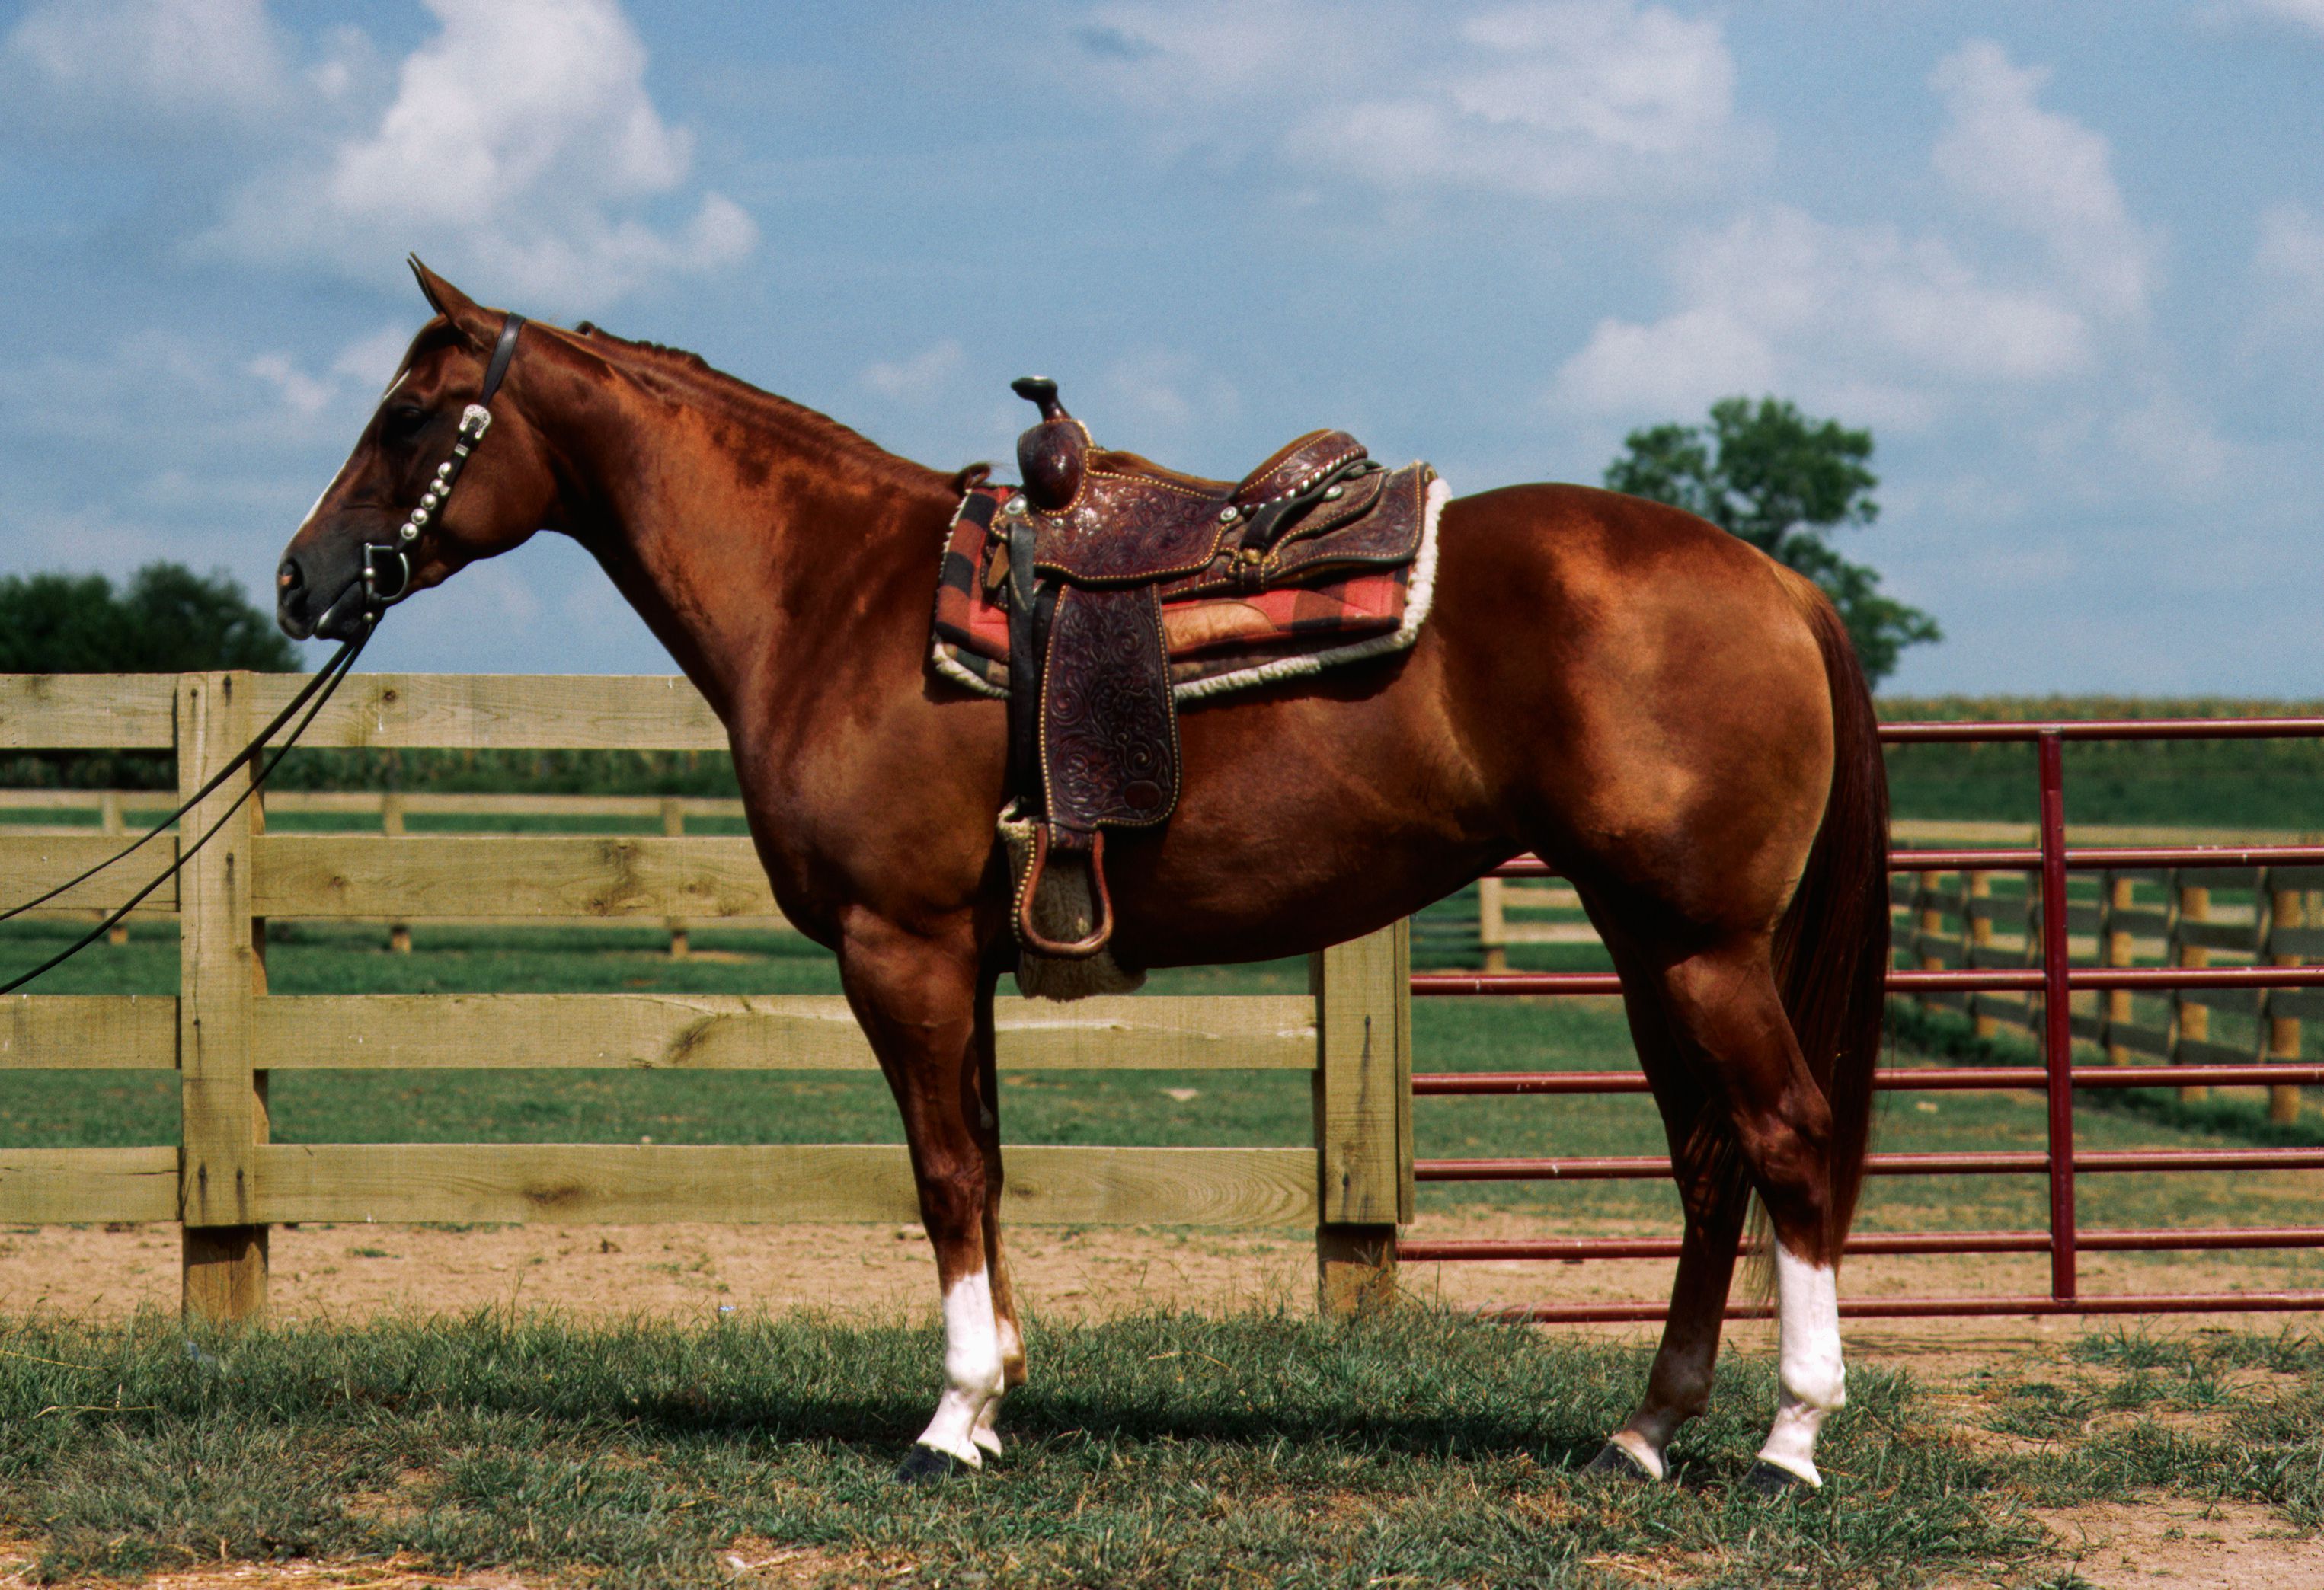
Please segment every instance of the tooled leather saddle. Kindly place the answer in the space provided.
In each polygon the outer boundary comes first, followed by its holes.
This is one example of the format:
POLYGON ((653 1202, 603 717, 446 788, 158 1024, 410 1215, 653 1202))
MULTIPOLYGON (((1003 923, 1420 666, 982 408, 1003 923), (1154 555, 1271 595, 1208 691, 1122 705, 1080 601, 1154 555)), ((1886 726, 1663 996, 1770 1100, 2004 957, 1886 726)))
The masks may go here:
POLYGON ((1060 402, 1056 381, 1029 376, 1011 383, 1041 414, 1017 444, 1023 486, 991 510, 984 585, 1005 595, 1011 781, 1018 815, 1035 819, 1032 854, 1013 901, 1019 942, 1039 955, 1075 960, 1098 954, 1111 939, 1115 920, 1103 873, 1105 831, 1154 827, 1169 818, 1180 790, 1177 711, 1164 607, 1238 595, 1252 602, 1277 587, 1308 587, 1414 562, 1443 492, 1425 463, 1389 472, 1346 432, 1318 430, 1288 444, 1237 483, 1213 481, 1167 469, 1134 454, 1099 447, 1060 402), (1094 915, 1085 937, 1059 942, 1037 928, 1034 903, 1044 872, 1060 852, 1086 865, 1094 915))

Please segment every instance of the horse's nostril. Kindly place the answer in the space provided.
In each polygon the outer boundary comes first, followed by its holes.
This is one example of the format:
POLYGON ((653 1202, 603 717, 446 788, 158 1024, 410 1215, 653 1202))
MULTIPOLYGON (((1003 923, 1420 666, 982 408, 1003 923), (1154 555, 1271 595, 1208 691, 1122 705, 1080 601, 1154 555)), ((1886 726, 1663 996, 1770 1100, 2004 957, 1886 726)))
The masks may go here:
POLYGON ((303 586, 303 575, 295 560, 286 559, 281 565, 278 572, 278 591, 286 595, 299 590, 303 586))

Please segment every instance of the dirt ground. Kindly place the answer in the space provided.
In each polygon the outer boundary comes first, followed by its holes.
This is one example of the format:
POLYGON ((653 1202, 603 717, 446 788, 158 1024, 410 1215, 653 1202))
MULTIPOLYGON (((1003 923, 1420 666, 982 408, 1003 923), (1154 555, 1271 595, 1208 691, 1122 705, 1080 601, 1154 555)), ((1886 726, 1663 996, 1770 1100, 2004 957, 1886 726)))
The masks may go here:
MULTIPOLYGON (((862 1225, 422 1227, 362 1225, 276 1227, 271 1239, 270 1304, 278 1320, 358 1320, 383 1312, 459 1313, 487 1307, 544 1309, 590 1318, 831 1310, 881 1315, 933 1313, 937 1300, 933 1258, 918 1227, 862 1225)), ((1312 1307, 1314 1282, 1313 1241, 1297 1233, 1014 1227, 1006 1236, 1008 1259, 1021 1303, 1036 1316, 1080 1319, 1153 1306, 1213 1313, 1270 1306, 1312 1307)), ((173 1225, 0 1229, 0 1314, 47 1310, 107 1319, 179 1304, 179 1236, 173 1225)), ((1658 1299, 1668 1293, 1669 1262, 1406 1264, 1398 1279, 1407 1293, 1462 1308, 1518 1302, 1658 1299)), ((1849 1265, 1849 1296, 2047 1291, 2047 1259, 2038 1255, 1861 1258, 1849 1265)), ((2081 1284, 2090 1293, 2222 1290, 2280 1284, 2243 1255, 2084 1255, 2081 1284)), ((1847 1338, 1859 1354, 1944 1355, 1980 1341, 2061 1341, 2107 1320, 1971 1319, 1849 1323, 1847 1338)), ((1408 1240, 1543 1236, 1544 1217, 1526 1211, 1478 1210, 1425 1216, 1405 1230, 1408 1240)), ((2266 1317, 2178 1317, 2172 1328, 2257 1322, 2266 1317)), ((1738 1326, 1742 1346, 1772 1328, 1738 1326)), ((1614 1335, 1640 1336, 1646 1328, 1607 1327, 1614 1335)), ((1630 1235, 1624 1227, 1559 1235, 1630 1235)))
MULTIPOLYGON (((276 1228, 272 1237, 270 1302, 278 1320, 357 1320, 384 1312, 458 1313, 491 1306, 553 1310, 579 1318, 831 1310, 911 1318, 934 1314, 934 1262, 918 1227, 843 1226, 484 1227, 467 1229, 340 1225, 276 1228)), ((1313 1242, 1297 1234, 1018 1227, 1009 1236, 1011 1269, 1028 1310, 1050 1319, 1090 1318, 1152 1306, 1209 1312, 1275 1306, 1313 1307, 1313 1242)), ((2324 1585, 2324 1540, 2292 1539, 2264 1508, 2162 1501, 2147 1506, 2078 1509, 2044 1518, 2076 1556, 2071 1567, 2098 1590, 2167 1585, 2259 1590, 2324 1585)), ((11 1229, 0 1233, 0 1314, 48 1310, 107 1318, 178 1304, 179 1237, 173 1226, 11 1229)), ((1845 1332, 1852 1360, 1904 1365, 1941 1387, 1962 1383, 2002 1356, 2050 1356, 2078 1334, 2116 1328, 2108 1319, 1963 1319, 1851 1322, 1845 1332)), ((1399 1278, 1407 1292, 1456 1305, 1661 1297, 1669 1284, 1667 1263, 1407 1264, 1399 1278)), ((152 1590, 467 1587, 471 1590, 534 1590, 504 1574, 435 1577, 391 1563, 192 1567, 150 1581, 152 1590)), ((1850 1295, 2045 1291, 2046 1260, 2036 1255, 1867 1259, 1851 1267, 1850 1295)), ((2221 1289, 2273 1284, 2235 1255, 2172 1255, 2166 1277, 2142 1255, 2085 1255, 2082 1280, 2089 1292, 2221 1289)), ((729 1563, 739 1584, 778 1587, 818 1583, 837 1570, 850 1582, 881 1583, 884 1565, 740 1542, 729 1563)), ((1412 1240, 1542 1236, 1542 1216, 1508 1210, 1428 1216, 1406 1231, 1412 1240)), ((2141 1323, 2170 1332, 2264 1323, 2264 1318, 2181 1316, 2141 1323)), ((0 1542, 0 1590, 23 1590, 26 1552, 0 1542)), ((1731 1328, 1741 1351, 1773 1351, 1773 1325, 1748 1321, 1731 1328)), ((1650 1340, 1652 1327, 1586 1328, 1628 1339, 1650 1340)))
POLYGON ((2311 1590, 2324 1583, 2324 1539, 2292 1538, 2282 1521, 2262 1506, 2236 1503, 2200 1503, 2168 1500, 2134 1506, 2114 1505, 2087 1507, 2040 1514, 2042 1521, 2060 1537, 2076 1574, 2099 1590, 2162 1590, 2165 1586, 2201 1586, 2208 1590, 2311 1590))

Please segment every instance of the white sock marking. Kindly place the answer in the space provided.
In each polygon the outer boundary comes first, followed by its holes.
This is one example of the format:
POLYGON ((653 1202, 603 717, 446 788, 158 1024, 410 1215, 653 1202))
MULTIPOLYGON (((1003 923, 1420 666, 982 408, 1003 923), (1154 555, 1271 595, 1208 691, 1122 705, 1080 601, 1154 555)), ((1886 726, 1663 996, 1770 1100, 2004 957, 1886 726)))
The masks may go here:
POLYGON ((997 1420, 1007 1393, 1006 1365, 1012 1358, 1022 1359, 1021 1341, 1015 1323, 1006 1317, 998 1316, 996 1311, 998 1351, 1004 1370, 1001 1386, 985 1403, 979 1415, 971 1437, 978 1448, 990 1456, 998 1457, 1002 1453, 1002 1441, 997 1432, 997 1420))
POLYGON ((1767 1440, 1758 1457, 1820 1488, 1821 1480, 1812 1458, 1823 1416, 1845 1404, 1845 1375, 1838 1321, 1835 1273, 1830 1267, 1811 1264, 1778 1245, 1776 1255, 1778 1293, 1780 1402, 1767 1440))
POLYGON ((931 1422, 918 1443, 945 1453, 973 1468, 982 1466, 983 1448, 974 1435, 987 1405, 996 1403, 1004 1387, 1000 1337, 987 1272, 981 1270, 956 1282, 944 1295, 945 1388, 931 1422))

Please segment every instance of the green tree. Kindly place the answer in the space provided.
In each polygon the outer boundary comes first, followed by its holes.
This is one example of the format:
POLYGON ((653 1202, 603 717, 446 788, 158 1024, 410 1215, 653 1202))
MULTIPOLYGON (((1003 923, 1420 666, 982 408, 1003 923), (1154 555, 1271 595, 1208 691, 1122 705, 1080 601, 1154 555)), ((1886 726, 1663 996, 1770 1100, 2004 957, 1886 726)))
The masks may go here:
POLYGON ((301 667, 296 651, 273 623, 223 570, 205 578, 180 565, 159 561, 139 570, 121 591, 104 576, 51 574, 0 577, 0 672, 177 672, 223 667, 290 673, 301 667))
POLYGON ((1933 616, 1882 594, 1877 571, 1842 557, 1829 538, 1840 528, 1869 528, 1879 511, 1869 493, 1879 482, 1867 466, 1875 446, 1869 430, 1848 430, 1833 419, 1810 420, 1793 403, 1767 396, 1755 404, 1739 395, 1712 404, 1707 426, 1668 424, 1632 432, 1603 478, 1609 489, 1664 501, 1706 519, 1810 577, 1830 596, 1845 621, 1867 675, 1876 685, 1894 670, 1904 648, 1942 639, 1933 616))

